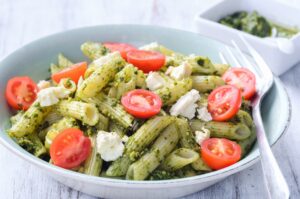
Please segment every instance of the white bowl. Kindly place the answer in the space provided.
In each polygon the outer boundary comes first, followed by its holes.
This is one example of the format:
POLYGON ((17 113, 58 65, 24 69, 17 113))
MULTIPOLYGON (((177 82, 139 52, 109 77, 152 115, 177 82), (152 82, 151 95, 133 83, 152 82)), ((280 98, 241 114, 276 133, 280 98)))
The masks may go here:
MULTIPOLYGON (((29 75, 35 80, 43 79, 49 76, 48 68, 50 63, 55 61, 58 53, 62 52, 76 62, 86 60, 80 50, 80 45, 86 41, 105 41, 126 42, 138 46, 146 44, 155 41, 179 52, 187 54, 193 53, 210 57, 213 62, 220 62, 218 52, 226 47, 226 45, 195 33, 186 32, 184 31, 152 26, 130 25, 107 25, 79 29, 68 31, 50 36, 31 43, 12 53, 0 62, 0 102, 0 142, 11 151, 44 171, 48 175, 54 178, 60 182, 80 191, 99 197, 110 198, 170 198, 179 197, 199 191, 219 181, 252 165, 259 160, 259 154, 258 147, 255 145, 244 158, 235 164, 220 170, 192 177, 178 179, 159 181, 133 181, 90 176, 61 168, 44 161, 35 157, 23 149, 12 140, 5 132, 9 125, 8 121, 11 115, 11 111, 5 102, 4 92, 6 83, 9 78, 17 75, 29 75)), ((286 129, 290 119, 290 102, 282 84, 278 78, 275 79, 274 85, 264 100, 262 106, 262 116, 267 134, 268 140, 271 145, 275 144, 280 138, 286 129)))
MULTIPOLYGON (((207 36, 217 39, 231 46, 231 40, 240 41, 238 34, 242 34, 256 49, 263 57, 275 75, 281 75, 298 62, 300 61, 300 32, 289 39, 294 48, 294 52, 290 53, 285 53, 278 48, 275 42, 267 39, 258 37, 226 26, 218 23, 217 21, 222 18, 237 11, 258 11, 261 15, 274 22, 291 26, 296 26, 300 28, 300 9, 295 7, 290 7, 289 5, 273 0, 223 0, 215 3, 211 6, 203 10, 195 16, 195 23, 197 31, 201 34, 207 36)), ((244 52, 247 52, 246 47, 241 45, 244 52)))

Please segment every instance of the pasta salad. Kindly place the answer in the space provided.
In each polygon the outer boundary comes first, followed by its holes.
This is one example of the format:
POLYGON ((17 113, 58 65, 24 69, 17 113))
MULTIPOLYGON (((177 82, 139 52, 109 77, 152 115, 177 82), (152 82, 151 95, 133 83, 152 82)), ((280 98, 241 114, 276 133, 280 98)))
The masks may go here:
POLYGON ((87 42, 81 45, 81 51, 90 61, 74 63, 62 54, 58 54, 58 63, 50 65, 51 77, 47 80, 42 80, 37 83, 28 76, 13 77, 8 81, 5 94, 8 103, 17 113, 10 118, 11 126, 7 131, 12 139, 31 154, 59 167, 94 176, 109 177, 132 180, 159 180, 179 178, 198 175, 227 167, 239 161, 250 149, 256 138, 255 128, 251 114, 251 99, 256 93, 254 73, 244 68, 231 68, 227 65, 212 63, 209 58, 192 54, 183 55, 155 42, 138 48, 129 44, 108 42, 104 43, 94 42, 87 42))

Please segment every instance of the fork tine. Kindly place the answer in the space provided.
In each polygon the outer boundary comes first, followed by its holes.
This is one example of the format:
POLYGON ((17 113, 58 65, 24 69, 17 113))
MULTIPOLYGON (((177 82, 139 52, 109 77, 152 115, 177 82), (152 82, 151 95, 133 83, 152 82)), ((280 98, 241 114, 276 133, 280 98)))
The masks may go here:
POLYGON ((228 63, 225 58, 223 54, 220 52, 219 51, 219 56, 221 60, 222 63, 224 64, 228 64, 228 63))
POLYGON ((234 55, 231 49, 227 46, 225 47, 229 55, 233 61, 236 68, 237 67, 241 67, 241 66, 238 60, 237 59, 234 55))
POLYGON ((268 66, 264 60, 256 51, 245 39, 242 35, 239 34, 240 39, 241 39, 248 49, 250 53, 254 59, 257 65, 261 66, 256 68, 258 68, 262 71, 264 76, 268 76, 268 78, 272 78, 273 80, 273 76, 271 71, 268 66))
POLYGON ((250 63, 250 62, 245 56, 242 52, 240 48, 234 40, 231 40, 231 42, 237 51, 237 52, 239 56, 240 57, 241 57, 246 64, 246 65, 241 66, 243 67, 252 66, 250 67, 255 68, 257 67, 252 65, 254 64, 250 63))
POLYGON ((251 63, 242 52, 240 48, 234 40, 231 40, 231 42, 235 48, 238 54, 238 55, 242 60, 245 64, 241 67, 245 67, 251 69, 252 69, 252 73, 253 72, 258 75, 258 76, 262 78, 263 76, 263 71, 258 67, 254 64, 251 63), (253 71, 254 68, 255 71, 253 71))

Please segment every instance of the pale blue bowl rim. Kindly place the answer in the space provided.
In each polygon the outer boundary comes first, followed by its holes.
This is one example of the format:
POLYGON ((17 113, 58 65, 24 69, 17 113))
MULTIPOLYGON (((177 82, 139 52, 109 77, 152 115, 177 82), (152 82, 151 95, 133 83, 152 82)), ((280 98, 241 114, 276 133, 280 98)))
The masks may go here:
MULTIPOLYGON (((83 182, 85 181, 96 184, 100 184, 108 186, 134 185, 138 188, 140 184, 144 188, 153 188, 153 185, 164 185, 184 183, 198 183, 200 180, 205 182, 213 180, 221 179, 227 176, 235 173, 244 169, 258 161, 260 157, 259 153, 254 154, 252 159, 247 162, 238 166, 235 164, 226 168, 220 170, 207 173, 196 176, 176 179, 167 180, 147 181, 138 181, 115 179, 110 178, 102 177, 91 176, 68 170, 52 165, 47 162, 40 159, 32 155, 24 150, 20 151, 15 148, 4 140, 1 134, 0 141, 2 144, 4 146, 12 152, 22 158, 38 166, 44 170, 49 170, 55 172, 55 173, 69 178, 81 180, 83 182), (143 186, 144 185, 149 185, 149 187, 143 186), (232 172, 233 170, 237 170, 236 172, 232 172), (112 184, 105 184, 110 183, 112 184)), ((104 25, 100 25, 81 27, 72 29, 65 31, 60 32, 45 36, 33 41, 26 44, 2 58, 0 62, 11 56, 13 56, 24 48, 31 47, 44 40, 64 34, 68 33, 72 35, 72 32, 81 31, 95 28, 128 27, 135 27, 155 29, 163 29, 169 31, 194 35, 196 35, 212 41, 216 41, 221 44, 227 46, 226 44, 221 41, 204 36, 197 33, 192 32, 178 29, 160 26, 152 25, 130 24, 108 24, 104 25)), ((278 77, 275 77, 275 83, 281 86, 287 99, 288 107, 288 116, 283 129, 280 135, 270 146, 273 146, 280 140, 287 130, 289 126, 291 118, 292 109, 290 99, 288 94, 284 86, 278 77)), ((2 69, 0 65, 0 70, 2 69)))

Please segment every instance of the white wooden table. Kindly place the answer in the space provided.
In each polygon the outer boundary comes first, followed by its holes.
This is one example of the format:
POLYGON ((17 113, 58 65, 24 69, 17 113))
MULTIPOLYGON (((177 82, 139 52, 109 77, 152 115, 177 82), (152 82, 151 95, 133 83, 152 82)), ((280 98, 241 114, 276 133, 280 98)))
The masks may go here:
MULTIPOLYGON (((23 45, 43 36, 68 29, 85 26, 101 24, 124 23, 152 24, 178 28, 188 30, 193 30, 193 17, 196 12, 215 1, 212 0, 125 0, 93 0, 89 1, 71 0, 50 0, 46 1, 36 0, 0 0, 0 57, 4 56, 23 45)), ((63 185, 55 181, 42 173, 33 166, 17 157, 1 146, 0 147, 0 198, 7 199, 14 198, 21 199, 26 198, 41 199, 45 198, 54 199, 59 198, 64 199, 71 198, 90 199, 95 197, 86 195, 63 185)), ((293 107, 293 115, 290 127, 287 133, 273 149, 276 157, 281 167, 290 187, 292 198, 300 198, 300 119, 300 106, 299 102, 300 96, 300 63, 280 78, 285 84, 290 96, 293 107)), ((223 181, 205 190, 187 197, 188 199, 197 198, 222 198, 226 199, 241 198, 265 198, 265 192, 260 164, 256 164, 250 168, 230 177, 223 181)))

